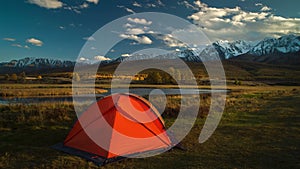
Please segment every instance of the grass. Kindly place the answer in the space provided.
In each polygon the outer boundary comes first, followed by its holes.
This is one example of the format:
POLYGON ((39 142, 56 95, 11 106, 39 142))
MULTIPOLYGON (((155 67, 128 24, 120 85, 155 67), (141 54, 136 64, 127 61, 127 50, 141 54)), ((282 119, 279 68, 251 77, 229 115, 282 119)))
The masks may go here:
MULTIPOLYGON (((0 84, 0 97, 28 97, 51 96, 72 96, 72 84, 61 84, 63 85, 57 84, 0 84)), ((257 86, 245 85, 239 86, 229 85, 226 89, 233 90, 245 91, 246 90, 251 91, 255 90, 259 91, 270 90, 280 90, 283 86, 266 86, 268 85, 257 86)), ((131 89, 132 88, 178 88, 178 85, 160 85, 138 84, 130 84, 131 89)), ((100 94, 108 91, 104 90, 112 86, 109 84, 95 84, 96 88, 95 93, 100 94)), ((193 85, 185 85, 180 88, 192 88, 211 89, 212 87, 208 85, 195 86, 193 85)), ((79 90, 84 93, 77 93, 80 94, 90 94, 91 92, 89 89, 85 90, 79 90)), ((84 85, 80 85, 83 89, 92 87, 88 84, 84 85)), ((225 89, 223 86, 214 86, 214 89, 225 89)), ((127 85, 120 84, 116 87, 122 88, 127 87, 127 85)), ((295 86, 284 86, 284 88, 293 89, 295 86)))
MULTIPOLYGON (((106 165, 102 168, 175 168, 265 168, 300 168, 300 148, 299 144, 300 140, 300 107, 298 106, 300 99, 300 87, 264 87, 264 89, 245 87, 234 87, 228 97, 225 110, 220 124, 215 132, 209 140, 202 144, 198 144, 198 138, 205 120, 205 113, 198 118, 192 130, 181 143, 189 150, 185 151, 175 150, 153 157, 141 159, 127 159, 123 161, 106 165)), ((60 103, 47 103, 41 104, 0 106, 0 168, 98 168, 97 166, 80 158, 52 150, 50 146, 63 140, 72 126, 75 119, 75 114, 71 103, 67 102, 60 103)), ((168 97, 168 104, 164 117, 168 127, 174 122, 176 114, 175 112, 178 108, 179 97, 168 97)), ((209 95, 203 98, 203 102, 201 106, 203 108, 209 106, 209 95)))
POLYGON ((20 84, 1 84, 0 89, 0 96, 3 97, 20 97, 39 96, 50 96, 67 95, 71 95, 72 93, 72 89, 70 85, 47 85, 27 84, 28 85, 20 84))
MULTIPOLYGON (((55 84, 1 84, 0 87, 0 97, 31 97, 36 96, 34 97, 43 96, 72 96, 72 85, 70 84, 65 84, 61 85, 55 84)), ((95 90, 96 94, 100 94, 107 91, 100 87, 95 90)), ((81 90, 82 93, 76 93, 79 94, 91 94, 91 91, 87 89, 88 90, 81 90)))

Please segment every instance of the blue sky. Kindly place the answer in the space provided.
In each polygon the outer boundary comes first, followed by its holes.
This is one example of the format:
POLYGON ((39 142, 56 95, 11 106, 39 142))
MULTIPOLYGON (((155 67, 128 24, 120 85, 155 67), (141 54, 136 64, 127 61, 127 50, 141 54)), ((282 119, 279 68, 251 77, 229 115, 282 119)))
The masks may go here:
MULTIPOLYGON (((27 57, 42 57, 69 60, 76 60, 82 47, 88 39, 90 41, 96 40, 92 36, 97 30, 106 24, 120 17, 136 13, 147 12, 162 12, 175 15, 179 17, 183 18, 196 25, 204 32, 211 41, 222 40, 227 40, 231 41, 240 39, 254 41, 262 39, 265 37, 278 37, 287 34, 300 34, 300 12, 299 8, 300 4, 300 0, 288 0, 284 1, 278 0, 206 0, 199 1, 195 0, 181 0, 177 1, 169 0, 91 0, 9 0, 0 6, 0 19, 1 23, 0 36, 0 62, 27 57)), ((130 49, 135 49, 139 45, 145 48, 152 47, 156 47, 160 45, 168 46, 172 50, 176 50, 180 49, 180 44, 169 40, 168 37, 160 38, 161 42, 156 42, 154 37, 149 35, 138 35, 137 32, 145 34, 145 30, 137 29, 132 29, 125 34, 120 34, 123 38, 127 38, 128 45, 121 44, 110 52, 106 57, 101 54, 87 58, 82 57, 82 60, 86 59, 103 60, 110 58, 129 55, 130 49)), ((152 23, 152 21, 139 18, 131 17, 128 23, 144 24, 144 29, 152 23)))

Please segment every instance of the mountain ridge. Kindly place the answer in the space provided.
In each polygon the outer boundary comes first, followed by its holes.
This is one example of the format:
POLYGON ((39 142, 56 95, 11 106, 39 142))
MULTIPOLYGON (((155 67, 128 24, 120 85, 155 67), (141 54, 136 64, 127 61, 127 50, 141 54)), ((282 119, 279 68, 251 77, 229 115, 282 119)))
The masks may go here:
MULTIPOLYGON (((150 59, 169 59, 180 58, 185 61, 192 62, 198 62, 207 61, 215 59, 219 57, 223 60, 234 59, 249 61, 271 63, 284 63, 293 64, 298 63, 297 59, 300 55, 300 36, 292 35, 286 35, 279 38, 266 38, 256 43, 246 41, 242 40, 238 40, 230 42, 228 41, 218 41, 211 44, 200 50, 198 49, 190 49, 188 48, 184 50, 160 55, 134 54, 132 56, 126 57, 121 56, 110 61, 101 62, 101 64, 120 63, 120 62, 150 59), (293 62, 294 59, 297 62, 293 62)), ((0 63, 0 67, 10 69, 24 69, 28 68, 43 69, 66 68, 69 69, 74 68, 76 61, 70 61, 57 59, 43 58, 39 58, 27 57, 22 59, 17 60, 13 60, 9 62, 4 62, 0 63)), ((77 64, 87 65, 87 63, 78 62, 77 64)))
POLYGON ((271 57, 272 53, 277 55, 279 54, 296 53, 300 50, 300 36, 292 35, 286 35, 279 38, 266 38, 261 41, 257 42, 252 42, 241 40, 237 40, 232 42, 226 41, 218 41, 211 44, 200 50, 198 49, 186 49, 178 52, 178 51, 172 53, 156 56, 157 57, 151 56, 147 56, 142 54, 138 55, 133 55, 129 57, 119 57, 111 61, 116 62, 130 61, 144 59, 171 59, 175 57, 179 57, 185 61, 198 62, 206 61, 214 59, 218 57, 222 60, 232 59, 241 56, 247 55, 251 55, 256 57, 261 56, 267 56, 271 57))

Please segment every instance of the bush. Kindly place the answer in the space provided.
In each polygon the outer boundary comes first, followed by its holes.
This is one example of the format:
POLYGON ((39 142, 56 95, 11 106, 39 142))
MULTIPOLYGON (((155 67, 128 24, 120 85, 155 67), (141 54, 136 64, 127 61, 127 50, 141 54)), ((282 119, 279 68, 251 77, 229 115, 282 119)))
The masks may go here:
POLYGON ((235 85, 241 85, 242 84, 241 81, 240 81, 236 79, 234 82, 235 85))

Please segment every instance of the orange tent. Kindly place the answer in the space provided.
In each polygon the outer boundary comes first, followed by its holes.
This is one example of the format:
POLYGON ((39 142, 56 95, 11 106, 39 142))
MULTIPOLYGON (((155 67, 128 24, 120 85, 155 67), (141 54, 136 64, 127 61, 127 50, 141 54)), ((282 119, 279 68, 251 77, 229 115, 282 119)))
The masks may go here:
POLYGON ((55 145, 54 148, 72 154, 82 157, 101 165, 128 157, 143 153, 156 152, 156 151, 170 149, 172 146, 172 142, 165 129, 164 122, 157 110, 146 100, 136 95, 130 94, 116 94, 106 97, 91 105, 79 118, 63 143, 55 145))

